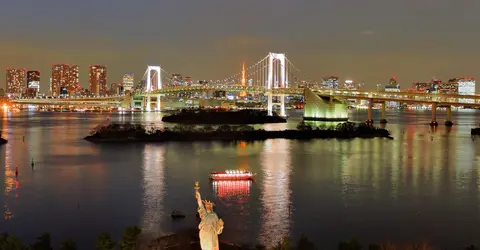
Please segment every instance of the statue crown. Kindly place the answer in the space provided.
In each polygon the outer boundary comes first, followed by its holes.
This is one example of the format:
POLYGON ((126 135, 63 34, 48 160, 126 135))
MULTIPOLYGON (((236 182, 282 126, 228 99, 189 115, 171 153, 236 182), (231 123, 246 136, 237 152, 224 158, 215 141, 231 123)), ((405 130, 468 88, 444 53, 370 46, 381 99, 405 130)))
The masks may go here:
POLYGON ((207 206, 212 206, 212 208, 215 204, 214 203, 207 200, 203 200, 204 205, 207 206))

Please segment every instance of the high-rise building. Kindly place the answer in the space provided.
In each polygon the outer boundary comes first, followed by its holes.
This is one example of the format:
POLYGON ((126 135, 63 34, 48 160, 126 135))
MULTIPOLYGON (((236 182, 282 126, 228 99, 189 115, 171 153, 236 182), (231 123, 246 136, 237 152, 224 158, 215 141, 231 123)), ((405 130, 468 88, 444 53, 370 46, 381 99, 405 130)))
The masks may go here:
POLYGON ((123 95, 125 94, 124 89, 124 87, 122 83, 118 83, 118 85, 116 87, 116 92, 113 94, 118 95, 123 95))
POLYGON ((21 95, 25 93, 26 87, 26 69, 22 68, 23 69, 17 68, 11 69, 7 68, 6 71, 6 79, 7 93, 10 94, 17 95, 21 95))
POLYGON ((111 83, 110 90, 110 94, 112 94, 116 93, 117 85, 116 83, 111 83))
POLYGON ((132 73, 126 73, 128 74, 124 74, 122 84, 124 88, 124 90, 132 91, 132 90, 134 86, 134 74, 132 73))
POLYGON ((175 86, 186 85, 186 82, 182 74, 178 73, 175 73, 171 75, 170 81, 170 85, 171 85, 175 86))
POLYGON ((392 76, 389 80, 389 85, 393 86, 397 86, 397 80, 395 76, 392 76))
POLYGON ((67 86, 67 88, 70 94, 73 91, 80 91, 81 88, 79 82, 79 69, 78 65, 74 65, 70 66, 70 71, 69 86, 67 86))
POLYGON ((357 87, 354 81, 352 80, 345 80, 344 84, 344 88, 348 90, 356 90, 357 88, 357 87))
POLYGON ((89 68, 89 83, 90 93, 95 96, 102 96, 107 94, 107 67, 102 65, 90 65, 89 68))
POLYGON ((475 88, 476 82, 474 78, 459 78, 458 80, 457 78, 458 86, 458 94, 461 95, 475 95, 475 88))
POLYGON ((333 76, 322 78, 323 82, 322 84, 324 88, 338 89, 339 82, 339 78, 337 76, 331 75, 333 76))
POLYGON ((441 82, 439 86, 439 93, 444 94, 457 94, 458 92, 458 80, 460 80, 461 79, 453 78, 451 79, 449 79, 448 82, 441 82))
POLYGON ((392 76, 389 80, 389 82, 386 86, 385 84, 384 91, 387 92, 400 92, 400 85, 397 81, 396 77, 394 76, 392 76))
POLYGON ((79 67, 76 65, 60 64, 56 64, 52 66, 52 70, 51 87, 50 91, 52 96, 59 96, 62 89, 63 89, 63 95, 65 91, 65 88, 67 92, 67 95, 72 93, 78 88, 79 84, 79 67))
POLYGON ((51 97, 52 95, 52 77, 50 77, 49 82, 49 91, 48 92, 50 93, 48 93, 51 97))
POLYGON ((27 91, 27 96, 32 97, 34 97, 38 95, 40 86, 40 71, 27 71, 27 91))
POLYGON ((413 90, 414 92, 425 93, 441 93, 441 87, 446 85, 440 80, 435 78, 431 78, 433 79, 429 82, 414 82, 413 85, 413 90))

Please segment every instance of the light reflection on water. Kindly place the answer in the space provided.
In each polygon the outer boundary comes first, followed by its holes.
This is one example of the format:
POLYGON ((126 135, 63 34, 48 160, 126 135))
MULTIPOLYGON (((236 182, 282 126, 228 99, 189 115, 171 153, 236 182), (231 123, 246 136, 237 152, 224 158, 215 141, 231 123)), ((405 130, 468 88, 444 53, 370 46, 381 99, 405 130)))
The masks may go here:
POLYGON ((290 197, 291 193, 290 186, 290 177, 291 169, 289 140, 269 140, 264 143, 264 147, 262 163, 263 177, 261 200, 262 205, 260 233, 260 243, 267 247, 271 247, 284 237, 288 237, 291 226, 291 220, 290 216, 291 210, 291 204, 290 197))
POLYGON ((143 175, 144 180, 143 185, 144 190, 143 205, 144 209, 142 223, 142 229, 146 234, 153 235, 162 235, 166 232, 161 228, 162 220, 166 218, 166 214, 163 208, 165 174, 164 173, 164 147, 157 148, 146 144, 144 152, 143 175))
MULTIPOLYGON (((18 186, 18 181, 15 176, 15 167, 11 165, 12 159, 12 145, 8 144, 4 146, 6 148, 5 153, 4 176, 4 196, 11 197, 11 195, 16 196, 13 192, 18 192, 17 188, 18 186)), ((14 218, 14 213, 11 209, 9 204, 12 199, 5 199, 4 206, 3 204, 4 210, 4 220, 10 220, 14 218)), ((4 112, 4 115, 2 121, 2 131, 6 131, 8 125, 8 121, 7 117, 4 112)), ((1 133, 3 138, 8 140, 8 133, 1 133)))

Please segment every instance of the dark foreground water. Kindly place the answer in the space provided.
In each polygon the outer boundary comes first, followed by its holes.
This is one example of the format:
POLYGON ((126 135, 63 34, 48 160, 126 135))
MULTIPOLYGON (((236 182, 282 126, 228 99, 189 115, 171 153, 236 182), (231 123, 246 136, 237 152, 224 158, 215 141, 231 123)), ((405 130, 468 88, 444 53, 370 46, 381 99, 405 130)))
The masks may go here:
MULTIPOLYGON (((375 139, 291 141, 287 140, 273 140, 251 143, 181 143, 118 145, 96 145, 83 140, 92 128, 104 121, 109 114, 53 113, 25 113, 3 114, 0 120, 2 134, 10 142, 0 147, 0 164, 3 168, 3 192, 0 198, 4 215, 0 222, 0 231, 9 231, 30 242, 43 232, 50 232, 55 242, 71 237, 77 240, 82 249, 90 249, 97 235, 103 231, 109 231, 118 240, 125 226, 137 225, 150 235, 165 234, 179 229, 196 227, 195 216, 196 207, 193 187, 196 180, 200 182, 202 196, 217 203, 215 209, 225 222, 225 229, 220 239, 239 244, 261 244, 270 245, 285 235, 297 239, 302 232, 323 249, 334 249, 338 241, 356 237, 366 244, 373 242, 412 242, 427 240, 433 244, 452 248, 480 242, 477 229, 480 225, 480 142, 470 137, 470 128, 480 122, 475 111, 462 111, 453 113, 457 125, 450 130, 442 125, 430 132, 428 111, 390 111, 388 128, 396 140, 375 139), (255 182, 226 183, 214 184, 209 182, 208 175, 211 171, 232 168, 248 169, 258 174, 255 182), (185 221, 172 221, 169 215, 174 208, 189 214, 185 221), (35 169, 30 168, 32 157, 35 161, 35 169), (19 168, 19 177, 15 178, 15 167, 19 168)), ((160 113, 133 114, 111 114, 111 121, 132 121, 160 125, 160 113)), ((300 120, 300 113, 291 113, 292 118, 289 124, 266 125, 267 130, 295 126, 300 120)), ((359 121, 366 119, 366 112, 352 111, 351 119, 359 121)))

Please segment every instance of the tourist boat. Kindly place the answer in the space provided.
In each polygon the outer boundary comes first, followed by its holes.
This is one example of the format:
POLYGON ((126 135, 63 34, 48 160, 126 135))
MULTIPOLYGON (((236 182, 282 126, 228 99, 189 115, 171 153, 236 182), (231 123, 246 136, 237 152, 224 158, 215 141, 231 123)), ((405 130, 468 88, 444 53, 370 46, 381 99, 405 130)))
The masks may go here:
POLYGON ((216 172, 212 172, 210 175, 210 179, 215 180, 252 180, 255 175, 255 174, 248 171, 238 170, 225 170, 227 171, 216 172))

